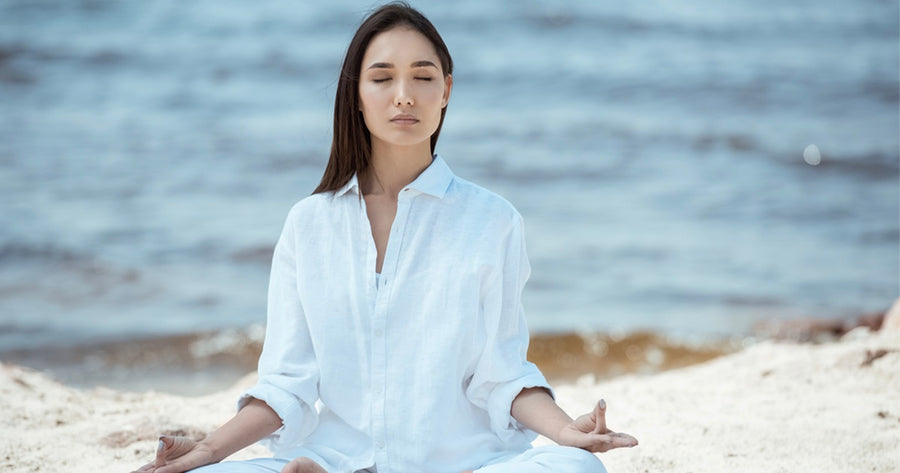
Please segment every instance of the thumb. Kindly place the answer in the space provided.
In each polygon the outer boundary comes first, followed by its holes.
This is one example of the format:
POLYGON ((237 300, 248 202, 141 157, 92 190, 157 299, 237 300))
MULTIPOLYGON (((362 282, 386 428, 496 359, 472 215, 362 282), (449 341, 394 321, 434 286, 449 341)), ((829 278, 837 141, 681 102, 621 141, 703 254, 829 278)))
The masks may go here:
POLYGON ((601 434, 606 432, 607 430, 605 415, 606 405, 605 400, 601 399, 595 407, 594 411, 595 425, 593 433, 601 434))
POLYGON ((169 449, 174 445, 174 439, 167 437, 163 435, 159 437, 159 442, 154 465, 155 468, 159 468, 166 465, 166 454, 169 449))

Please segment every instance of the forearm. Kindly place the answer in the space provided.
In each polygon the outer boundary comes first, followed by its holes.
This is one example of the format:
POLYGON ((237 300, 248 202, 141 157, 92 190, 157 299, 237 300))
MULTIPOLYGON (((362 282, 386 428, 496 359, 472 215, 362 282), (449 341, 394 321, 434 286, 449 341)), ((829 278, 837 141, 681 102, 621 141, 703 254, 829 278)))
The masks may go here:
POLYGON ((202 442, 208 446, 213 455, 214 459, 218 462, 241 449, 258 441, 278 429, 283 424, 280 418, 265 402, 251 397, 249 402, 241 408, 233 418, 207 436, 202 442))
POLYGON ((511 414, 518 422, 541 435, 559 443, 559 435, 563 428, 572 423, 573 419, 564 412, 555 402, 545 388, 533 387, 524 389, 519 393, 512 403, 511 414))

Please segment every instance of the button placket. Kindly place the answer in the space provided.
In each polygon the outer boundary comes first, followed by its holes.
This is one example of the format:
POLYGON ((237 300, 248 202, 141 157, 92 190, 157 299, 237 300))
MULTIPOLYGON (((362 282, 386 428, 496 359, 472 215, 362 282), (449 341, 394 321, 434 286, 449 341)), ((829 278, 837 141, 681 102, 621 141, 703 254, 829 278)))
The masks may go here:
POLYGON ((377 449, 376 454, 376 464, 385 464, 386 460, 384 449, 385 421, 385 410, 386 404, 384 394, 384 386, 386 382, 386 341, 384 335, 384 329, 386 310, 386 290, 383 288, 376 291, 375 304, 373 317, 372 346, 372 413, 372 435, 377 449))
MULTIPOLYGON (((386 416, 386 385, 388 373, 387 346, 387 323, 391 292, 390 288, 399 258, 399 250, 402 246, 402 240, 409 211, 409 201, 404 194, 398 201, 398 207, 391 228, 383 261, 380 287, 375 290, 372 324, 372 384, 371 388, 372 404, 372 436, 374 442, 376 463, 388 469, 389 450, 385 440, 387 435, 386 416)), ((372 251, 376 251, 373 242, 372 251)))
POLYGON ((377 251, 372 233, 371 223, 368 218, 367 209, 364 199, 360 199, 361 203, 360 222, 363 230, 361 234, 364 239, 365 256, 364 275, 366 273, 367 291, 372 309, 371 324, 370 329, 372 334, 371 343, 371 369, 370 376, 372 401, 370 405, 372 437, 376 447, 375 458, 377 464, 386 464, 386 458, 384 450, 384 412, 385 400, 383 394, 383 387, 386 380, 385 371, 385 363, 384 316, 385 312, 384 307, 385 291, 379 289, 375 274, 375 265, 377 257, 377 251))

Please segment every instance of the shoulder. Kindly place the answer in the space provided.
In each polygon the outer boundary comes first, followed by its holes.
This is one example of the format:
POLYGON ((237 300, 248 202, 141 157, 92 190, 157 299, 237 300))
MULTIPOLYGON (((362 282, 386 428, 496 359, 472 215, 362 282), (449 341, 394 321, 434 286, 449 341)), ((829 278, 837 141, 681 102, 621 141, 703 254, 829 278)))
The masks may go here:
POLYGON ((286 226, 295 227, 301 227, 313 224, 318 217, 324 216, 329 214, 333 199, 332 192, 325 192, 310 195, 294 203, 288 212, 286 220, 286 226))
POLYGON ((504 197, 497 193, 465 179, 455 176, 449 188, 447 197, 457 204, 462 206, 468 214, 478 216, 483 222, 506 226, 521 226, 523 221, 522 215, 512 203, 504 197))

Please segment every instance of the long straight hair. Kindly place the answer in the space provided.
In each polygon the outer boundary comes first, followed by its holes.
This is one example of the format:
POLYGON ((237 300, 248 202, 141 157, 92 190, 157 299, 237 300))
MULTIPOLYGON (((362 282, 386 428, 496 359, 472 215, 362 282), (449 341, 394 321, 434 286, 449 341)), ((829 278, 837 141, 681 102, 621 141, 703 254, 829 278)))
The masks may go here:
MULTIPOLYGON (((377 35, 398 26, 408 26, 423 34, 432 44, 440 60, 444 77, 452 73, 452 58, 443 40, 431 22, 423 15, 405 2, 392 2, 377 9, 363 21, 349 44, 340 73, 335 99, 333 139, 329 159, 321 181, 313 194, 336 190, 346 184, 355 173, 367 169, 371 161, 371 137, 360 110, 359 86, 361 63, 369 43, 377 35)), ((434 152, 446 111, 444 106, 437 129, 430 138, 431 152, 434 152)))

